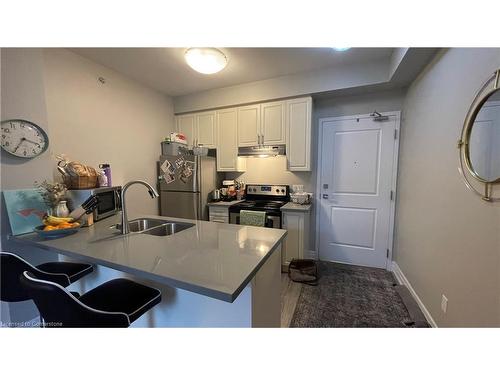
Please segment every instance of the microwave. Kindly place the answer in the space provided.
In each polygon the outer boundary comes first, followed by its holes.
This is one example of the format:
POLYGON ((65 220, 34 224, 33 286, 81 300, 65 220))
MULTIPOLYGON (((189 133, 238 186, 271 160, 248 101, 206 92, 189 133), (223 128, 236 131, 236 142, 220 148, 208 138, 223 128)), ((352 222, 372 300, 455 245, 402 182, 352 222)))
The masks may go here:
POLYGON ((121 210, 121 186, 115 186, 113 187, 103 187, 90 189, 70 190, 67 191, 68 204, 71 211, 77 208, 91 196, 93 195, 98 198, 98 204, 96 208, 93 212, 93 220, 96 221, 115 215, 121 210))

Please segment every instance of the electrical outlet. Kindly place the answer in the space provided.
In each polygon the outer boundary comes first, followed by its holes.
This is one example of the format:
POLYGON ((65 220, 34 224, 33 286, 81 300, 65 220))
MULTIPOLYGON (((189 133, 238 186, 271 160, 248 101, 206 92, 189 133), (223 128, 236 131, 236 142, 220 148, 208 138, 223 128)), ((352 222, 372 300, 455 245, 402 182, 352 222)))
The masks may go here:
POLYGON ((441 311, 442 309, 443 313, 445 313, 447 312, 448 298, 443 294, 442 293, 441 306, 441 311))

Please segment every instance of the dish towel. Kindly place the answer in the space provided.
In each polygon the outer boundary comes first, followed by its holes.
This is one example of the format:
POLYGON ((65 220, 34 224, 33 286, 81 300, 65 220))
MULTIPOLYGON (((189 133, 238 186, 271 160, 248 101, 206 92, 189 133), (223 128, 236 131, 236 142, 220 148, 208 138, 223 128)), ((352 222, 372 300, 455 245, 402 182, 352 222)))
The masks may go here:
POLYGON ((266 212, 262 211, 261 211, 240 210, 240 225, 247 225, 264 227, 265 226, 266 218, 266 212))

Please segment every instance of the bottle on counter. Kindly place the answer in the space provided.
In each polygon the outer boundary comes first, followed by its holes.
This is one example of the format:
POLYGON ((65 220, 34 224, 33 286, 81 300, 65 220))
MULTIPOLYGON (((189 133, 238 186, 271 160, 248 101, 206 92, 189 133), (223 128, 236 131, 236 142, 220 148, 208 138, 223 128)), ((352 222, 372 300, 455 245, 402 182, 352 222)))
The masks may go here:
POLYGON ((62 201, 60 201, 56 207, 55 211, 55 215, 58 217, 69 217, 69 213, 70 213, 66 203, 68 202, 64 200, 62 201))
POLYGON ((100 164, 99 167, 102 171, 104 175, 105 178, 102 179, 102 184, 99 185, 101 186, 110 187, 112 186, 111 175, 111 169, 109 164, 100 164))

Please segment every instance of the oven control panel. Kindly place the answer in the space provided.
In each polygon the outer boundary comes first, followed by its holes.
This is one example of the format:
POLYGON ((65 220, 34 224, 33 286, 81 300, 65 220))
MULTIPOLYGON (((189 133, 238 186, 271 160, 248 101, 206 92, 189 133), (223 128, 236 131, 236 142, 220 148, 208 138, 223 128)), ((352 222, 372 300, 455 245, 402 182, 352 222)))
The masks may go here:
POLYGON ((288 196, 288 185, 246 185, 246 195, 254 195, 275 196, 288 196))

